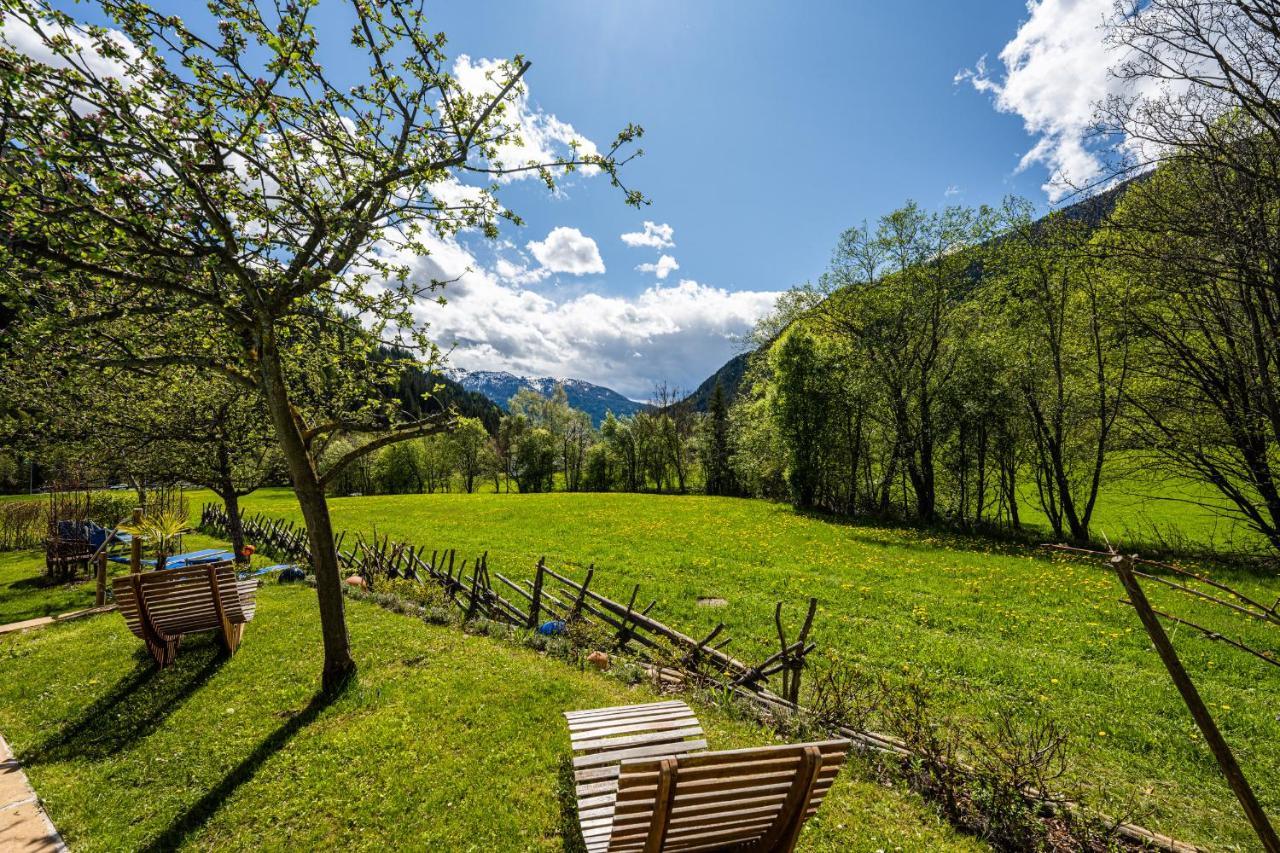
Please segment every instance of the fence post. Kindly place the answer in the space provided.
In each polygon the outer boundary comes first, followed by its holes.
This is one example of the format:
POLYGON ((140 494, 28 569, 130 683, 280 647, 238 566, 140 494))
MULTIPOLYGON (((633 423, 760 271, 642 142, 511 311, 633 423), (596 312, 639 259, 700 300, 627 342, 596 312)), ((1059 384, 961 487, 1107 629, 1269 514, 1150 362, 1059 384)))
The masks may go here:
POLYGON ((104 546, 103 550, 97 555, 95 606, 100 607, 105 606, 106 600, 107 553, 104 546))
POLYGON ((1131 557, 1116 555, 1111 561, 1131 602, 1167 670, 1213 754, 1223 774, 1267 853, 1280 853, 1280 841, 1229 747, 1182 664, 1174 648, 1133 573, 1131 557))
MULTIPOLYGON (((140 532, 136 532, 132 534, 130 544, 130 573, 137 574, 141 572, 142 541, 140 532)), ((132 526, 135 531, 139 531, 140 524, 143 512, 142 508, 134 508, 132 515, 132 526)))
POLYGON ((584 603, 589 586, 594 574, 594 564, 590 565, 585 578, 579 590, 579 593, 573 605, 571 612, 568 617, 569 621, 578 619, 584 603))
POLYGON ((535 578, 533 588, 531 605, 529 618, 527 628, 533 629, 537 628, 540 609, 544 577, 545 561, 545 556, 540 558, 537 564, 535 578))

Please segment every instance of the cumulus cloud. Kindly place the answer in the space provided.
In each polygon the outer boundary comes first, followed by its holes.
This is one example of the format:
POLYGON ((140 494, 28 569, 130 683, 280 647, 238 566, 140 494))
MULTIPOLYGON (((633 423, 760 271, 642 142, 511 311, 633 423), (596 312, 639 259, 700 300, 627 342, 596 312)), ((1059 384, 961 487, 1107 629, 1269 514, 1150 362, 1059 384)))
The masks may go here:
MULTIPOLYGON (((528 86, 525 82, 522 90, 517 90, 507 104, 503 122, 516 131, 499 144, 493 161, 507 168, 547 163, 568 156, 575 146, 578 156, 598 154, 598 148, 591 140, 580 134, 567 122, 531 106, 528 86)), ((464 53, 455 60, 453 72, 462 89, 472 95, 491 98, 498 94, 506 80, 506 69, 503 61, 495 59, 473 59, 464 53)), ((502 175, 499 180, 508 181, 537 176, 536 169, 502 175)), ((600 170, 595 165, 580 168, 580 174, 597 174, 600 170)))
POLYGON ((560 226, 553 229, 543 241, 531 241, 526 245, 529 251, 548 272, 577 275, 605 273, 606 269, 595 241, 582 233, 576 228, 560 226))
POLYGON ((659 380, 690 390, 735 353, 737 339, 773 308, 779 292, 731 291, 686 279, 670 285, 658 283, 633 296, 587 293, 562 298, 507 282, 496 267, 487 269, 458 239, 428 236, 429 255, 410 259, 416 280, 456 280, 444 290, 446 305, 423 301, 416 310, 419 321, 429 324, 431 336, 443 347, 452 349, 451 364, 470 369, 507 370, 517 374, 581 378, 611 387, 631 397, 645 398, 659 380))
POLYGON ((666 254, 662 254, 657 263, 642 263, 635 268, 639 271, 649 273, 654 273, 659 280, 665 280, 671 272, 679 269, 679 265, 675 258, 666 254))
POLYGON ((959 72, 955 82, 968 81, 980 92, 992 95, 997 110, 1022 117, 1026 131, 1037 139, 1034 146, 1023 155, 1018 170, 1042 163, 1052 174, 1044 189, 1052 201, 1059 201, 1075 186, 1085 185, 1101 176, 1104 162, 1088 142, 1095 115, 1095 103, 1120 90, 1121 83, 1108 73, 1118 58, 1104 42, 1105 26, 1113 12, 1113 0, 1028 0, 1029 15, 998 55, 1005 73, 993 77, 984 56, 973 68, 959 72))
POLYGON ((624 233, 620 235, 623 242, 632 247, 649 247, 657 249, 670 248, 674 246, 673 237, 673 228, 668 223, 658 224, 651 221, 643 221, 643 231, 624 233))
MULTIPOLYGON (((48 21, 41 21, 40 26, 48 33, 65 37, 77 56, 77 65, 100 77, 121 79, 127 82, 131 80, 130 68, 142 55, 122 32, 112 29, 105 30, 105 38, 124 53, 125 60, 104 56, 92 37, 79 29, 63 27, 48 21)), ((0 39, 13 49, 45 65, 56 68, 70 68, 73 63, 49 48, 42 37, 25 21, 14 15, 7 15, 0 22, 0 39)))

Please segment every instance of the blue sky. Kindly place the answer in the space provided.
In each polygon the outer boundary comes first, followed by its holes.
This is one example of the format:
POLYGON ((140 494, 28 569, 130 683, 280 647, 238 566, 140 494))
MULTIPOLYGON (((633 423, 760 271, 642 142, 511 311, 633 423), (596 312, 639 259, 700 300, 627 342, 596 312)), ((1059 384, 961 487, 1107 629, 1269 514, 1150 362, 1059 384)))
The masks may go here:
MULTIPOLYGON (((573 227, 595 242, 605 273, 555 274, 528 288, 564 307, 591 293, 639 305, 634 325, 648 331, 628 337, 625 328, 600 330, 577 311, 533 312, 529 321, 566 329, 540 337, 527 349, 509 340, 492 352, 446 321, 446 330, 462 333, 453 361, 461 366, 577 376, 643 398, 658 380, 691 389, 741 347, 735 341, 772 294, 820 276, 840 231, 913 199, 924 205, 996 203, 1012 192, 1047 208, 1051 197, 1043 188, 1058 165, 1050 151, 1022 160, 1039 143, 1075 135, 1082 105, 1068 103, 1073 92, 1095 94, 1100 81, 1084 69, 1099 66, 1097 28, 1108 0, 982 0, 978 2, 716 2, 558 0, 438 5, 433 24, 448 33, 451 51, 476 59, 523 54, 534 63, 528 77, 531 106, 554 115, 602 145, 628 120, 645 126, 644 157, 626 167, 626 180, 653 200, 642 212, 626 207, 603 181, 572 180, 561 197, 551 199, 531 182, 512 186, 505 197, 528 223, 507 236, 518 247, 544 239, 554 228, 573 227), (642 231, 644 220, 671 227, 673 247, 630 248, 619 235, 642 231), (679 264, 664 277, 635 269, 665 255, 679 264), (671 331, 650 316, 670 303, 671 331), (672 295, 681 282, 697 282, 698 291, 672 295)), ((475 326, 504 327, 502 320, 480 313, 475 326)))
POLYGON ((674 227, 679 276, 734 289, 779 290, 819 275, 839 232, 861 220, 882 215, 911 197, 926 205, 992 202, 1013 191, 1042 200, 1043 167, 1013 174, 1029 143, 1019 118, 992 111, 989 98, 953 80, 958 72, 1007 43, 1027 14, 1023 0, 913 3, 615 2, 440 4, 435 20, 449 36, 452 49, 478 58, 524 53, 533 63, 528 82, 535 102, 601 143, 628 119, 644 125, 646 156, 627 168, 627 180, 651 196, 653 205, 638 213, 623 206, 606 187, 572 187, 563 201, 511 196, 537 239, 556 225, 574 225, 596 239, 607 267, 607 291, 635 294, 653 281, 631 269, 644 259, 616 236, 648 219, 674 227))
MULTIPOLYGON (((448 306, 424 305, 419 313, 458 367, 586 379, 644 399, 659 381, 690 390, 742 347, 739 339, 782 291, 820 276, 839 232, 912 199, 925 206, 994 203, 1013 192, 1045 209, 1062 196, 1049 179, 1059 171, 1087 180, 1097 161, 1082 140, 1093 100, 1108 90, 1099 26, 1112 0, 977 0, 780 2, 711 0, 489 0, 428 4, 429 26, 445 32, 456 72, 479 80, 487 62, 520 54, 532 61, 527 96, 516 112, 546 150, 563 150, 562 139, 577 135, 604 147, 627 121, 643 125, 645 156, 626 167, 625 181, 650 196, 652 205, 635 211, 601 177, 573 176, 552 196, 534 179, 505 184, 501 199, 526 219, 493 244, 472 233, 432 245, 432 256, 418 260, 419 275, 460 279, 446 291, 448 306)), ((323 0, 319 12, 325 61, 354 74, 365 64, 346 45, 344 4, 323 0)), ((169 3, 181 15, 208 17, 202 5, 169 3)))

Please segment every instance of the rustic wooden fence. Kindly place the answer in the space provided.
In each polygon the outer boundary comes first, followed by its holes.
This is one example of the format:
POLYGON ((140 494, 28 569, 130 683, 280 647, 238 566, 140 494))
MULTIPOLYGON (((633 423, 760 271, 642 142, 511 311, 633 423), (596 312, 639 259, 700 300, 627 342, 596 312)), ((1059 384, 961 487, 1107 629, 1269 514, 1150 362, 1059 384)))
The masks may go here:
MULTIPOLYGON (((376 592, 383 580, 400 578, 438 583, 466 619, 483 618, 534 630, 545 622, 595 624, 613 632, 618 650, 634 654, 649 663, 664 681, 695 681, 757 696, 778 707, 797 706, 806 658, 816 648, 809 638, 817 608, 817 599, 809 599, 805 616, 793 640, 788 641, 783 623, 781 602, 774 608, 779 650, 755 663, 744 662, 724 650, 733 640, 725 635, 723 622, 698 639, 661 622, 651 615, 658 601, 637 608, 640 586, 635 585, 626 604, 609 598, 590 587, 596 571, 591 567, 580 581, 547 566, 544 558, 533 567, 533 579, 514 579, 489 570, 487 552, 478 557, 459 559, 457 549, 429 549, 375 535, 371 538, 343 533, 336 540, 339 562, 345 570, 364 579, 367 589, 376 592)), ((304 526, 260 514, 242 517, 241 523, 245 538, 274 559, 305 564, 310 561, 310 545, 304 526)), ((228 518, 222 505, 212 503, 202 506, 200 528, 217 536, 227 534, 228 518)))

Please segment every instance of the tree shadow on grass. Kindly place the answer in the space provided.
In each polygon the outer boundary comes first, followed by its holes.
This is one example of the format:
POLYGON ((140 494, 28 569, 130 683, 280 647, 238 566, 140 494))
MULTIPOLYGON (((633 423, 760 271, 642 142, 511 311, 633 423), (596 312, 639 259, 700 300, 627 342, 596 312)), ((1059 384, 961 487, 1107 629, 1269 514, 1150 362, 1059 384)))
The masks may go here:
POLYGON ((18 591, 33 590, 42 590, 65 586, 75 586, 87 582, 87 579, 78 583, 69 583, 65 581, 55 580, 43 574, 23 578, 10 582, 5 588, 18 591))
POLYGON ((321 712, 339 698, 351 685, 353 678, 335 690, 316 693, 306 707, 275 730, 201 798, 173 820, 171 824, 142 849, 143 853, 161 853, 181 847, 187 839, 207 823, 240 786, 251 780, 263 763, 287 744, 292 737, 315 720, 321 712))
POLYGON ((557 794, 560 810, 560 827, 564 853, 585 853, 586 848, 579 824, 575 788, 574 772, 571 759, 567 755, 562 757, 559 764, 557 780, 557 794))
POLYGON ((24 755, 23 762, 27 764, 73 759, 97 760, 116 754, 155 731, 173 711, 178 708, 216 673, 227 659, 221 644, 214 637, 185 642, 174 663, 161 671, 143 648, 135 652, 135 668, 72 722, 24 755))

